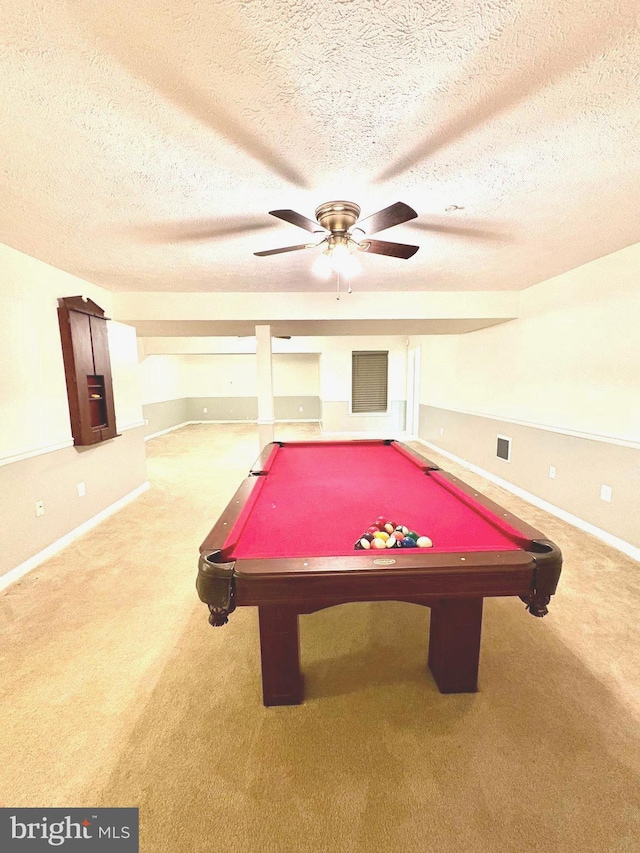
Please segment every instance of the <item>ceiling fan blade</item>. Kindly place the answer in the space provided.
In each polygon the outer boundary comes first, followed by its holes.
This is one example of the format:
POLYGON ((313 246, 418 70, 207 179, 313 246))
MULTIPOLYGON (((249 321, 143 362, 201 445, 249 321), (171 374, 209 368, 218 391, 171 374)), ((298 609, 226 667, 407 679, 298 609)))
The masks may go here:
POLYGON ((317 223, 292 210, 286 209, 269 211, 269 214, 313 233, 318 232, 322 232, 325 230, 317 223))
POLYGON ((282 253, 290 252, 304 249, 308 248, 312 248, 316 246, 316 244, 302 244, 298 245, 257 252, 254 252, 254 255, 262 257, 282 253))
POLYGON ((355 227, 360 228, 367 233, 376 233, 396 225, 401 224, 417 217, 418 215, 415 210, 403 202, 398 202, 367 217, 363 220, 359 220, 355 227))
POLYGON ((365 239, 359 245, 360 250, 370 253, 385 255, 398 258, 407 259, 411 257, 418 251, 419 247, 412 245, 391 242, 365 239))

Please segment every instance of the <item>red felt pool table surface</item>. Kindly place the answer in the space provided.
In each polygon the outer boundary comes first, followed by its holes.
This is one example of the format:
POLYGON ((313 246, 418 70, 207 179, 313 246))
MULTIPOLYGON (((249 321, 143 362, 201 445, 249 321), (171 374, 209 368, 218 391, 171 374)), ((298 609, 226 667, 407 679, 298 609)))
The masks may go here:
POLYGON ((262 468, 263 472, 225 542, 223 552, 225 559, 274 559, 311 556, 342 556, 372 553, 355 551, 354 544, 379 515, 432 539, 431 553, 450 552, 516 550, 528 548, 531 543, 519 531, 475 501, 437 470, 433 470, 395 442, 293 442, 274 447, 262 468))
POLYGON ((298 617, 327 607, 359 601, 397 600, 431 607, 428 665, 442 693, 472 692, 477 689, 483 599, 492 596, 519 596, 533 616, 544 616, 559 579, 562 561, 559 549, 538 531, 403 444, 391 441, 335 441, 275 443, 266 448, 200 547, 197 586, 199 597, 209 606, 211 625, 223 626, 237 606, 258 606, 264 705, 297 704, 303 700, 298 617), (356 550, 353 545, 380 514, 432 539, 435 547, 356 550))

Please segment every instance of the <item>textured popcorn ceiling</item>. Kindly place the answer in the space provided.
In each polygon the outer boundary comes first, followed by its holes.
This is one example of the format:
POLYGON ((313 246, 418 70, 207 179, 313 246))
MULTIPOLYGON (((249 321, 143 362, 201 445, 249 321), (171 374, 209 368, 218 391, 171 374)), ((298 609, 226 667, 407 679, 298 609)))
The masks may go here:
POLYGON ((290 207, 310 217, 318 204, 340 197, 360 203, 365 215, 400 199, 416 207, 418 220, 381 233, 379 238, 420 244, 421 250, 409 261, 365 255, 357 290, 518 290, 640 240, 640 44, 638 0, 421 0, 344 0, 338 3, 303 0, 30 0, 3 0, 0 18, 0 241, 112 290, 321 291, 330 287, 310 274, 314 250, 258 259, 252 251, 306 242, 311 235, 268 216, 269 209, 290 207))

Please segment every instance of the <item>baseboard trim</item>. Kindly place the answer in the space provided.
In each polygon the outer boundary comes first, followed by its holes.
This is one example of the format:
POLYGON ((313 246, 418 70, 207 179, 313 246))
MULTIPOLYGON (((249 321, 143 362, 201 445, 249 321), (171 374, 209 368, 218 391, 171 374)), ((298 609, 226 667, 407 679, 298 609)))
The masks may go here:
POLYGON ((122 432, 138 428, 143 427, 147 425, 147 419, 141 420, 125 424, 121 426, 117 425, 118 432, 122 432))
MULTIPOLYGON (((149 440, 189 425, 198 424, 225 425, 226 424, 250 424, 257 425, 257 421, 249 419, 237 420, 220 420, 209 419, 205 420, 192 420, 184 422, 146 436, 145 441, 149 440)), ((273 423, 319 423, 319 419, 297 419, 294 421, 290 419, 276 419, 273 423)))
POLYGON ((170 432, 188 425, 191 421, 186 421, 148 435, 144 437, 145 442, 151 439, 161 436, 170 432))
POLYGON ((513 494, 584 531, 592 535, 640 563, 640 548, 633 545, 560 508, 472 463, 445 450, 436 445, 421 438, 414 439, 422 444, 483 477, 513 494))
POLYGON ((245 418, 247 419, 225 420, 208 419, 204 420, 192 420, 187 422, 187 424, 234 424, 250 424, 257 425, 257 419, 245 418))
MULTIPOLYGON (((34 457, 65 449, 74 446, 74 439, 69 439, 62 442, 25 449, 16 453, 0 457, 0 466, 8 465, 34 457)), ((142 427, 146 425, 146 420, 122 424, 117 424, 117 429, 119 433, 142 427)))
POLYGON ((8 465, 17 462, 30 458, 68 448, 74 446, 73 438, 65 441, 53 444, 25 449, 15 454, 8 455, 0 458, 0 466, 8 465))
POLYGON ((7 588, 42 563, 79 538, 101 522, 112 515, 137 498, 149 488, 150 482, 146 482, 98 513, 38 553, 0 577, 0 592, 7 588))

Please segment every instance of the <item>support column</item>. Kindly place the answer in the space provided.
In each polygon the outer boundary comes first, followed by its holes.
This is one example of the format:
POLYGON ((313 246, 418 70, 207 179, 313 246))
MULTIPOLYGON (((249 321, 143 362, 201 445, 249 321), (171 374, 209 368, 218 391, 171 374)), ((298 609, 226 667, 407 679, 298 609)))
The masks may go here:
POLYGON ((256 338, 258 400, 258 429, 260 450, 274 440, 274 411, 272 365, 271 329, 270 325, 255 325, 256 338))

